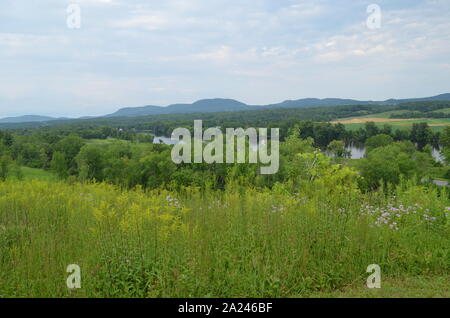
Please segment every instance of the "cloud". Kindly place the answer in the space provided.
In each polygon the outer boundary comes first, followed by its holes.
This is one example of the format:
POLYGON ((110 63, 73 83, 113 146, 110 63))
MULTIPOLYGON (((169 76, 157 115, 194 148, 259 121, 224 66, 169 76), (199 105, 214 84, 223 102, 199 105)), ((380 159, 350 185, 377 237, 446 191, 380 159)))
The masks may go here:
POLYGON ((95 6, 103 6, 107 5, 111 6, 114 5, 116 6, 121 4, 118 1, 114 0, 74 0, 69 2, 72 3, 77 4, 84 7, 95 6))
POLYGON ((63 44, 67 43, 67 38, 60 36, 56 36, 38 35, 19 33, 0 33, 0 47, 18 49, 27 50, 34 47, 58 43, 59 44, 63 44))
POLYGON ((151 31, 156 30, 162 29, 165 27, 170 26, 170 20, 162 14, 154 13, 156 14, 142 15, 138 15, 131 18, 116 22, 112 25, 121 28, 140 28, 151 31))
POLYGON ((406 97, 413 92, 424 96, 449 91, 450 21, 450 2, 437 0, 377 1, 382 9, 382 27, 378 30, 367 30, 367 1, 344 1, 319 0, 315 1, 285 0, 276 1, 264 0, 239 1, 235 0, 179 0, 157 1, 129 0, 89 0, 65 1, 41 0, 38 4, 23 0, 8 0, 0 2, 0 82, 4 84, 0 91, 0 112, 16 112, 24 111, 38 113, 42 110, 85 115, 112 111, 123 105, 169 104, 207 97, 230 97, 257 104, 304 97, 350 97, 368 99, 382 99, 392 97, 406 97), (66 27, 66 7, 71 1, 81 6, 82 27, 78 31, 66 27))

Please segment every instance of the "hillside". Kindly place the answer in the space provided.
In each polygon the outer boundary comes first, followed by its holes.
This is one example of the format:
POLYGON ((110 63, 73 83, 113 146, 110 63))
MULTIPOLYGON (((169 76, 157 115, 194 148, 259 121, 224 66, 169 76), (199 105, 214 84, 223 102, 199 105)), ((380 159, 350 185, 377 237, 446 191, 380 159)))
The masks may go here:
POLYGON ((314 98, 294 100, 288 100, 277 104, 261 105, 250 105, 231 99, 203 99, 190 104, 175 104, 164 107, 152 105, 147 106, 122 108, 114 113, 103 116, 94 117, 86 116, 75 119, 31 115, 16 117, 12 117, 0 119, 0 129, 21 128, 28 128, 51 125, 57 125, 61 123, 82 123, 86 121, 95 122, 109 122, 114 119, 140 117, 153 116, 199 114, 224 113, 236 113, 231 117, 245 118, 248 114, 253 116, 260 111, 270 112, 274 111, 284 113, 284 117, 290 117, 294 110, 296 118, 324 121, 353 116, 364 116, 369 114, 378 113, 400 109, 405 109, 413 111, 426 111, 430 117, 447 117, 444 111, 439 111, 450 107, 450 94, 443 94, 433 97, 410 99, 392 99, 385 101, 361 101, 350 99, 339 99, 335 98, 319 99, 314 98))
POLYGON ((252 109, 251 107, 238 101, 230 99, 203 99, 205 100, 200 100, 191 104, 174 104, 166 107, 158 106, 128 107, 120 109, 116 112, 103 117, 124 117, 141 116, 152 115, 167 114, 184 113, 207 112, 236 111, 252 109))

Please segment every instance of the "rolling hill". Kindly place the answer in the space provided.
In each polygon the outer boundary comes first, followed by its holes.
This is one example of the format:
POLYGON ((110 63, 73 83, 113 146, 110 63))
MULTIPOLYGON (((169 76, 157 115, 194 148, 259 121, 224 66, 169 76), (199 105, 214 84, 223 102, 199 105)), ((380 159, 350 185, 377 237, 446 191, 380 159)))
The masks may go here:
POLYGON ((104 116, 107 117, 129 117, 168 114, 218 112, 231 111, 252 110, 274 108, 299 108, 326 107, 350 105, 394 105, 411 102, 430 101, 450 101, 450 93, 448 94, 443 94, 431 97, 421 98, 399 99, 391 99, 383 101, 363 101, 351 99, 329 98, 321 99, 313 98, 309 98, 294 100, 287 100, 280 103, 264 105, 250 105, 231 99, 206 99, 200 100, 191 104, 175 104, 164 107, 160 106, 149 106, 121 108, 117 112, 104 116))
POLYGON ((130 107, 120 109, 115 113, 104 116, 105 117, 128 117, 141 116, 165 114, 187 113, 204 112, 211 112, 234 111, 246 110, 250 109, 250 106, 235 100, 229 99, 204 99, 190 104, 174 104, 166 107, 156 106, 130 107))
POLYGON ((0 123, 13 123, 34 122, 42 122, 56 120, 63 120, 68 118, 56 118, 47 116, 31 115, 23 115, 25 116, 13 117, 8 117, 0 119, 0 123))
MULTIPOLYGON (((146 106, 121 108, 117 111, 111 114, 95 117, 84 116, 78 119, 98 118, 131 117, 174 114, 201 113, 222 112, 247 111, 267 109, 290 108, 305 108, 328 107, 342 106, 363 105, 378 105, 382 106, 395 105, 413 102, 442 101, 450 101, 450 93, 430 97, 420 98, 398 99, 390 99, 383 101, 364 101, 351 99, 329 98, 322 99, 314 98, 309 98, 294 100, 287 100, 279 103, 264 105, 249 105, 233 99, 224 99, 220 98, 210 99, 203 99, 190 104, 174 104, 167 106, 160 106, 152 105, 146 106)), ((35 123, 53 121, 67 120, 70 118, 57 118, 45 116, 30 115, 4 118, 0 119, 0 124, 35 123)))

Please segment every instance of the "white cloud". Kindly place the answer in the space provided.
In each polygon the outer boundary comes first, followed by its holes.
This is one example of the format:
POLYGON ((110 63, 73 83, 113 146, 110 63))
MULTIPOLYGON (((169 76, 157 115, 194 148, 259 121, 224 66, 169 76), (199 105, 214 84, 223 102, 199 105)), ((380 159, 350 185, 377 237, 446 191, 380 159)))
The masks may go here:
POLYGON ((2 26, 0 37, 0 78, 4 84, 0 91, 0 111, 5 108, 24 109, 35 107, 37 112, 44 105, 66 105, 65 112, 92 114, 93 109, 114 111, 118 105, 163 104, 193 100, 209 96, 237 98, 250 103, 266 103, 305 97, 354 97, 378 99, 404 96, 412 93, 427 95, 448 91, 450 55, 450 1, 416 0, 395 2, 379 0, 382 11, 382 29, 372 31, 366 28, 366 1, 336 1, 266 0, 239 1, 235 0, 171 0, 165 1, 123 0, 73 0, 82 7, 82 26, 80 30, 69 30, 66 26, 66 5, 72 1, 61 2, 42 0, 30 10, 28 0, 17 0, 0 3, 0 19, 2 26))
POLYGON ((81 6, 87 6, 85 7, 94 6, 102 6, 109 5, 109 6, 113 5, 117 5, 121 4, 117 1, 115 0, 72 0, 74 1, 70 1, 70 3, 75 3, 81 6))
POLYGON ((17 49, 29 49, 34 47, 58 43, 59 44, 64 44, 68 43, 67 37, 59 36, 37 35, 32 34, 16 33, 0 33, 0 47, 10 48, 17 49))
POLYGON ((113 25, 117 27, 126 28, 140 28, 151 31, 156 30, 162 29, 170 25, 170 20, 163 15, 154 14, 152 15, 143 15, 135 16, 131 18, 124 20, 116 22, 113 25))

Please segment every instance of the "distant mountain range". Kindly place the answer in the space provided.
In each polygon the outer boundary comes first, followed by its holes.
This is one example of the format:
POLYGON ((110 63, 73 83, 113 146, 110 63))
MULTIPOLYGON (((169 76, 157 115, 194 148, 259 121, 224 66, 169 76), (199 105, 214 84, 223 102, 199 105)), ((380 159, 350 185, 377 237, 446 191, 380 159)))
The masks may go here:
POLYGON ((129 107, 120 109, 115 113, 104 116, 105 117, 129 117, 153 115, 183 113, 212 112, 235 111, 247 110, 253 107, 232 99, 204 99, 190 104, 175 104, 164 107, 158 106, 129 107))
MULTIPOLYGON (((151 105, 147 106, 122 108, 115 112, 104 116, 98 116, 103 118, 114 117, 131 117, 155 115, 166 114, 189 113, 219 112, 280 108, 296 108, 327 107, 349 105, 365 105, 369 104, 380 105, 393 105, 410 102, 431 101, 450 101, 450 93, 430 97, 403 99, 390 99, 383 101, 363 101, 351 99, 328 98, 324 99, 310 98, 294 100, 287 100, 281 103, 265 105, 250 105, 231 99, 205 99, 197 101, 191 104, 173 104, 165 107, 151 105)), ((44 122, 47 121, 70 119, 68 118, 57 118, 44 116, 30 115, 16 117, 11 117, 0 119, 0 123, 44 122)), ((81 117, 84 118, 94 118, 92 117, 81 117)))
POLYGON ((68 118, 56 118, 47 116, 31 115, 23 115, 25 116, 12 117, 8 117, 0 119, 0 123, 13 123, 34 122, 41 122, 55 120, 61 120, 70 119, 68 118))

